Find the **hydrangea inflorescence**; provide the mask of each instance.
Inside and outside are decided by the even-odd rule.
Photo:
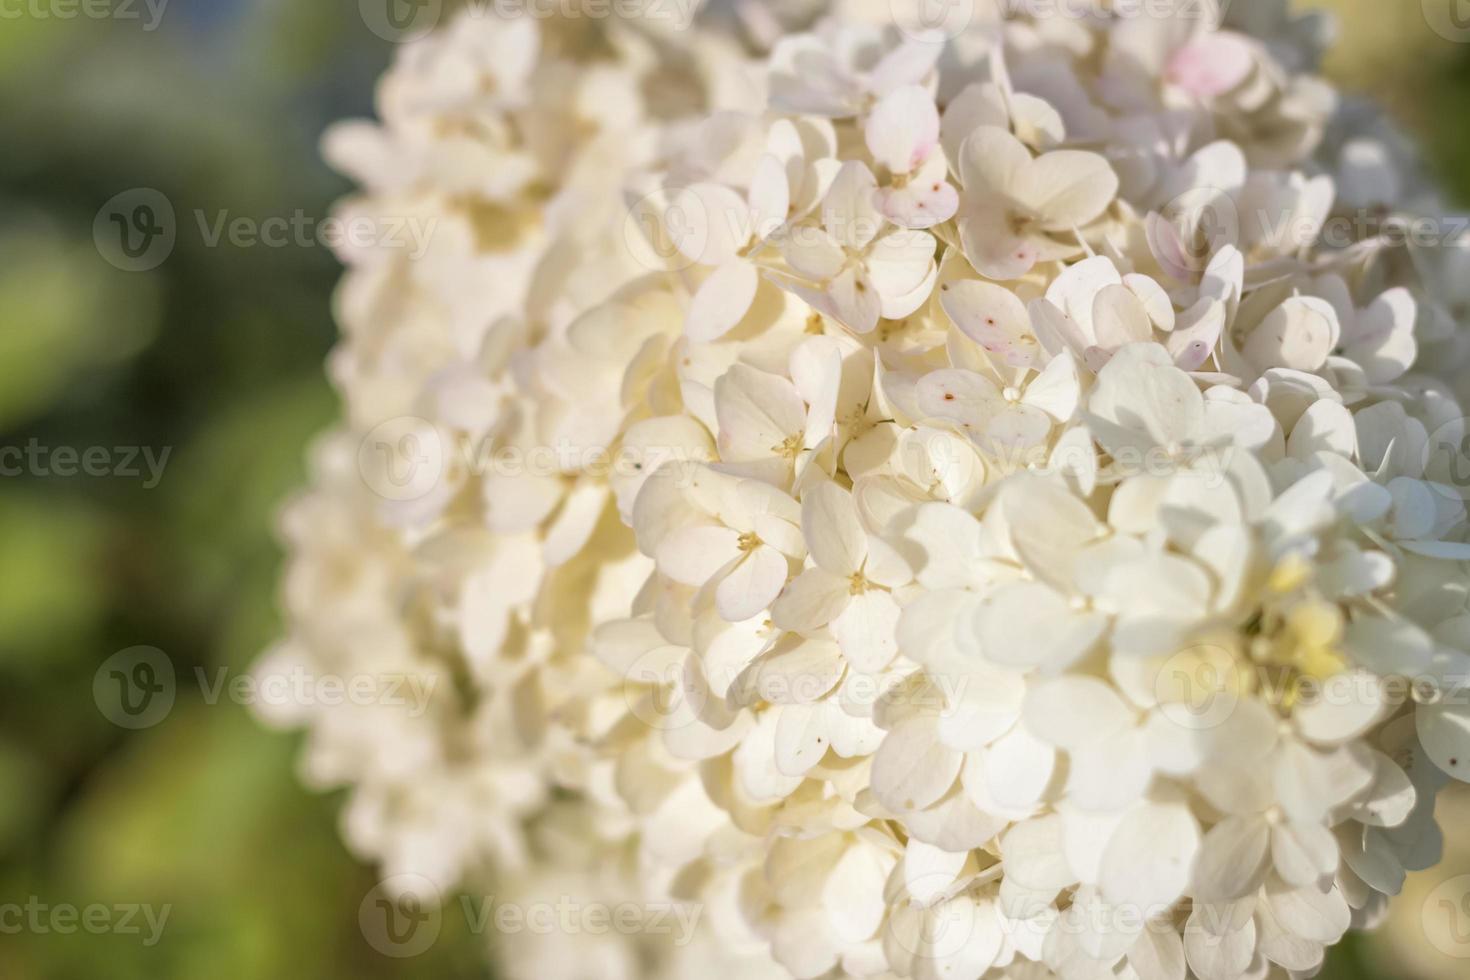
[[[1470,774],[1470,587],[1462,401],[1470,246],[1454,234],[1423,234],[1441,206],[1389,125],[1309,74],[1326,32],[1278,2],[1096,4],[975,4],[966,23],[922,31],[899,3],[736,4],[737,15],[670,31],[651,19],[507,18],[476,10],[404,50],[380,89],[381,123],[339,126],[326,150],[365,190],[345,207],[373,221],[431,221],[429,250],[349,249],[337,309],[345,339],[330,363],[346,419],[316,447],[313,488],[286,513],[288,634],[259,670],[419,678],[432,697],[272,712],[310,731],[304,770],[314,784],[350,786],[343,833],[394,882],[689,906],[705,913],[696,943],[648,934],[604,937],[584,956],[545,936],[511,948],[515,976],[597,977],[706,976],[1222,980],[1314,971],[1349,928],[1371,926],[1407,874],[1437,861],[1436,793]]]

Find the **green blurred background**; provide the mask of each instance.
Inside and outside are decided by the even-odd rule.
[[[141,0],[137,20],[57,17],[79,0],[0,0],[0,446],[144,447],[169,454],[161,482],[149,489],[146,476],[0,476],[0,905],[170,907],[161,941],[148,946],[143,935],[0,929],[0,980],[130,978],[451,978],[488,976],[479,940],[448,915],[443,936],[426,954],[400,961],[375,953],[358,930],[358,908],[375,878],[346,852],[336,832],[337,797],[307,794],[294,779],[298,737],[268,733],[229,699],[207,704],[193,671],[242,673],[279,630],[274,598],[280,558],[272,533],[275,508],[302,479],[304,445],[336,412],[321,365],[334,339],[328,300],[339,270],[324,247],[207,247],[191,215],[322,218],[347,186],[318,162],[317,137],[330,119],[370,112],[373,79],[387,66],[391,48],[365,27],[354,0],[171,0],[155,30]],[[1462,123],[1470,92],[1470,45],[1450,43],[1429,30],[1418,0],[1319,0],[1346,13],[1330,72],[1343,87],[1386,101],[1425,142],[1431,161],[1460,201],[1470,200],[1470,133]],[[112,653],[141,643],[167,651],[180,675],[177,703],[162,724],[132,732],[108,722],[92,698],[93,674]],[[159,189],[179,211],[179,240],[165,263],[150,272],[125,272],[104,261],[93,243],[92,222],[105,201],[136,186]],[[1324,975],[1334,979],[1463,977],[1463,963],[1426,951],[1414,898],[1383,935],[1339,950]],[[1451,847],[1457,873],[1470,871],[1469,807],[1445,815],[1462,826]]]

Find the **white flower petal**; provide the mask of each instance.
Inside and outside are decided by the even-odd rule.
[[[1341,891],[1333,884],[1325,888],[1314,885],[1301,888],[1289,888],[1278,882],[1268,883],[1266,891],[1266,900],[1278,923],[1287,931],[1302,938],[1330,945],[1339,942],[1351,923],[1351,911]]]
[[[718,266],[733,258],[750,236],[748,208],[746,202],[730,188],[715,183],[700,183],[684,188],[673,197],[665,217],[665,223],[673,244],[686,258],[704,265]]]
[[[695,587],[702,586],[719,571],[739,556],[739,533],[732,529],[716,525],[704,525],[676,529],[661,542],[656,557],[660,572],[679,583]]]
[[[1032,582],[1018,582],[999,587],[976,612],[975,627],[984,656],[995,663],[1022,668],[1042,667],[1050,671],[1064,670],[1076,663],[1095,647],[1106,631],[1108,619],[1100,614],[1074,610],[1066,598],[1047,586]]]
[[[1464,692],[1462,688],[1455,696],[1458,702],[1436,705],[1420,709],[1415,715],[1419,739],[1430,758],[1443,772],[1463,782],[1470,782],[1470,705],[1464,704]]]
[[[1199,858],[1193,871],[1192,894],[1200,901],[1206,903],[1221,903],[1234,901],[1253,893],[1264,882],[1270,859],[1271,827],[1258,815],[1236,815],[1226,817],[1207,832],[1202,840]]]
[[[782,629],[804,632],[817,630],[831,622],[845,609],[851,599],[850,581],[817,568],[809,568],[788,583],[775,601],[771,611],[773,622]]]
[[[1125,815],[1110,838],[1103,854],[1100,882],[1103,897],[1115,904],[1156,913],[1170,906],[1185,894],[1194,860],[1200,848],[1200,829],[1186,804],[1145,804]]]
[[[1113,689],[1100,680],[1079,676],[1065,676],[1043,681],[1031,687],[1027,693],[1023,717],[1028,730],[1045,742],[1065,750],[1071,750],[1115,734],[1134,722],[1133,713]]]
[[[903,861],[904,886],[910,898],[922,906],[927,906],[945,894],[955,882],[968,859],[970,853],[948,851],[911,838],[906,845]]]
[[[851,494],[834,483],[824,482],[813,487],[804,494],[802,502],[802,526],[812,559],[818,567],[833,575],[847,577],[862,570],[868,554],[868,540]]]
[[[721,616],[731,622],[741,622],[753,617],[769,608],[786,584],[789,568],[787,559],[773,548],[761,546],[754,549],[716,587],[716,605]]]
[[[856,161],[849,161],[842,166],[827,193],[822,205],[823,223],[825,229],[832,239],[847,249],[857,250],[865,247],[876,238],[885,220],[876,208],[875,199],[877,181],[865,165]]]
[[[1007,130],[998,126],[983,126],[972,131],[965,140],[959,155],[958,168],[966,192],[972,196],[978,196],[987,191],[1008,193],[1019,178],[1019,174],[1030,166],[1032,156],[1026,147]]]
[[[742,260],[737,259],[722,264],[702,283],[692,299],[685,323],[685,334],[695,343],[708,343],[722,337],[737,325],[751,309],[760,283],[759,273],[754,266]]]
[[[1196,907],[1185,929],[1184,942],[1188,966],[1200,980],[1242,980],[1256,954],[1257,932],[1254,921],[1249,919],[1239,928],[1217,932],[1205,924],[1214,912],[1209,907]]]
[[[869,939],[877,934],[887,911],[883,890],[888,877],[898,859],[888,851],[859,841],[849,848],[833,868],[824,888],[822,903],[826,911],[833,934],[846,942],[855,943]]]
[[[1127,954],[1129,964],[1137,974],[1140,980],[1185,980],[1187,969],[1186,958],[1182,939],[1169,922],[1165,929],[1154,925],[1146,926]]]
[[[1153,777],[1153,769],[1147,733],[1141,728],[1127,728],[1106,738],[1078,746],[1071,750],[1067,793],[1070,800],[1083,809],[1098,812],[1121,812],[1137,802],[1148,789]]]
[[[1272,311],[1246,339],[1242,353],[1262,371],[1272,367],[1282,367],[1311,372],[1321,368],[1336,344],[1339,332],[1335,313],[1329,304],[1314,297],[1292,297]]]
[[[1275,825],[1271,831],[1271,854],[1276,873],[1289,885],[1300,887],[1315,884],[1334,873],[1338,866],[1340,855],[1336,839],[1331,831],[1323,824],[1287,821]]]
[[[848,661],[860,672],[874,674],[886,668],[897,654],[896,632],[901,609],[888,591],[870,590],[854,596],[843,610],[831,623],[830,629]]]
[[[920,716],[904,722],[888,734],[873,760],[871,778],[872,791],[883,805],[895,813],[907,813],[926,808],[942,799],[954,784],[963,762],[963,756],[940,742],[934,720]]]
[[[985,756],[985,775],[991,796],[1004,806],[1018,808],[1028,808],[1040,802],[1048,790],[1057,766],[1057,753],[1051,746],[1037,738],[1024,728],[1017,727],[991,745]]]
[[[1096,154],[1082,151],[1063,150],[1050,152],[1039,157],[1017,175],[1013,192],[1019,200],[1040,216],[1043,226],[1050,231],[1063,231],[1086,225],[1101,215],[1117,193],[1119,181],[1106,159]]]
[[[719,445],[723,459],[739,461],[767,458],[776,454],[786,440],[803,432],[805,426],[806,408],[793,386],[785,378],[741,364],[735,364],[720,378],[715,385],[716,410],[719,422]]]

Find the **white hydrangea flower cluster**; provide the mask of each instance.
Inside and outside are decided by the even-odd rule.
[[[383,125],[338,129],[328,151],[367,187],[363,213],[436,219],[430,254],[351,253],[339,310],[347,340],[333,363],[349,420],[318,452],[315,489],[288,515],[290,637],[260,668],[440,678],[423,712],[382,704],[318,708],[282,719],[310,726],[309,775],[353,787],[346,834],[390,873],[420,873],[447,888],[505,874],[529,895],[570,887],[704,909],[708,940],[656,956],[635,936],[618,960],[645,975],[1216,980],[1313,973],[1348,928],[1372,926],[1407,874],[1439,859],[1434,797],[1451,779],[1470,780],[1470,470],[1461,378],[1470,355],[1470,244],[1429,219],[1441,206],[1392,129],[1308,74],[1326,32],[1277,3],[1099,2],[976,5],[966,23],[928,31],[887,3],[739,4],[736,25],[670,34],[615,20],[598,24],[469,16],[407,50],[382,88]],[[510,957],[524,975],[576,978],[587,962],[552,942]]]
[[[583,654],[591,624],[625,614],[651,564],[637,555],[631,533],[603,508],[612,490],[587,450],[615,434],[618,394],[606,388],[639,345],[596,348],[588,321],[615,288],[649,271],[627,247],[622,185],[630,173],[653,162],[669,128],[738,92],[743,56],[733,42],[701,33],[677,48],[635,23],[500,18],[472,10],[439,33],[404,47],[378,93],[382,123],[340,124],[326,139],[327,158],[363,185],[365,194],[343,204],[347,216],[385,230],[370,248],[344,247],[347,275],[335,303],[344,338],[329,367],[347,408],[343,427],[322,437],[312,454],[313,488],[285,510],[281,532],[290,554],[281,594],[291,632],[256,665],[262,677],[332,679],[348,692],[341,699],[261,704],[268,722],[309,730],[302,776],[313,786],[350,788],[342,833],[355,852],[381,866],[385,889],[422,899],[492,889],[507,901],[569,891],[586,903],[619,892],[637,896],[630,841],[637,828],[615,790],[612,761],[594,759],[586,747],[606,714],[595,703],[609,685],[602,668]],[[552,940],[522,943],[508,958],[509,977],[646,976],[749,971],[749,961],[708,943],[672,950],[666,938],[613,935],[580,952]],[[389,231],[411,218],[430,230],[428,252],[411,255]],[[567,854],[572,834],[547,829],[577,826],[581,850]]]

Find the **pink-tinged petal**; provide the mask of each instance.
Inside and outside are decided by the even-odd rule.
[[[899,226],[911,229],[927,229],[948,220],[958,211],[960,197],[954,187],[943,181],[931,183],[911,183],[902,188],[884,188],[878,192],[878,207],[885,217]]]
[[[952,321],[963,333],[1009,365],[1017,367],[1030,367],[1037,361],[1039,346],[1031,329],[1030,318],[1025,305],[1011,290],[990,283],[974,280],[949,283],[941,287],[941,306]]]
[[[1166,67],[1165,78],[1172,84],[1201,99],[1210,99],[1231,91],[1243,82],[1253,69],[1255,61],[1254,52],[1249,43],[1239,36],[1231,33],[1217,33],[1200,37],[1177,50],[1171,57]]]
[[[988,279],[1006,281],[1022,277],[1036,265],[1039,252],[1036,243],[1028,237],[1016,235],[1009,230],[1009,213],[1004,203],[992,198],[977,202],[961,210],[958,217],[958,225],[965,255],[977,272]]]
[[[1196,371],[1208,360],[1218,344],[1227,320],[1225,308],[1218,300],[1203,298],[1194,307],[1182,314],[1177,327],[1167,338],[1166,345],[1177,366],[1183,371]]]
[[[906,86],[883,98],[875,107],[865,126],[866,143],[875,161],[893,174],[908,174],[918,169],[937,145],[940,131],[940,118],[931,95],[919,86]]]

